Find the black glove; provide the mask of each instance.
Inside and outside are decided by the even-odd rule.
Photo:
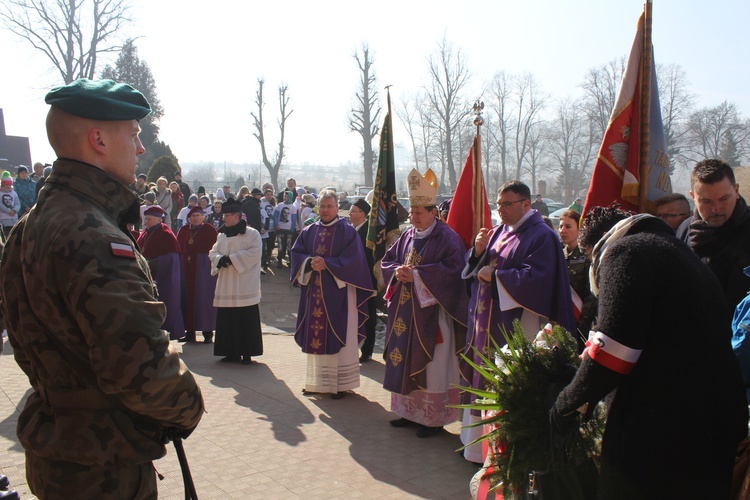
[[[217,264],[217,269],[220,269],[227,266],[232,264],[230,257],[225,255],[220,258]]]
[[[554,405],[549,412],[549,422],[552,433],[552,444],[554,448],[564,448],[570,441],[574,434],[577,430],[578,426],[577,412],[575,411],[567,415],[562,415]]]

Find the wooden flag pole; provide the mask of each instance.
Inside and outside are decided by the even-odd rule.
[[[639,184],[638,206],[639,212],[643,213],[647,211],[647,202],[649,167],[650,110],[651,106],[651,82],[652,76],[651,72],[652,64],[652,0],[647,0],[645,5],[644,26],[644,36],[641,60],[641,77],[640,81],[641,91],[641,112],[640,141]]]

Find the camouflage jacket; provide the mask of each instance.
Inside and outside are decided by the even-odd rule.
[[[200,389],[161,328],[167,309],[158,300],[146,259],[138,252],[132,238],[123,230],[130,218],[138,218],[137,198],[128,188],[98,168],[72,160],[58,158],[35,206],[11,231],[0,266],[0,289],[7,326],[16,361],[27,375],[34,390],[19,417],[17,433],[25,450],[46,458],[83,464],[139,464],[164,456],[166,450],[160,438],[164,428],[194,429],[205,410]]]

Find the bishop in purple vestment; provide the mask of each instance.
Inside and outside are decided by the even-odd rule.
[[[458,419],[458,411],[450,406],[458,403],[459,395],[456,386],[459,381],[458,356],[464,345],[468,310],[466,290],[460,274],[464,266],[464,247],[460,238],[447,224],[437,219],[436,189],[414,168],[409,176],[410,218],[413,227],[405,231],[386,253],[381,262],[386,291],[388,319],[385,344],[385,365],[384,388],[392,392],[391,408],[400,418],[390,421],[395,428],[418,424],[417,437],[428,437],[436,433],[445,425]]]

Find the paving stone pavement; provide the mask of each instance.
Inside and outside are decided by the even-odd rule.
[[[221,363],[213,354],[212,346],[201,343],[184,345],[182,357],[201,385],[207,410],[198,428],[184,443],[199,499],[256,498],[282,499],[421,498],[470,499],[468,483],[477,469],[455,452],[459,446],[460,423],[448,425],[442,433],[426,439],[416,438],[414,429],[392,428],[387,422],[395,416],[390,411],[390,393],[383,389],[382,324],[373,360],[361,365],[361,386],[342,400],[332,400],[329,395],[304,396],[301,391],[305,382],[306,360],[293,338],[299,291],[288,283],[289,270],[273,268],[262,279],[261,318],[263,322],[264,355],[256,358],[251,366]],[[16,422],[30,388],[28,380],[14,361],[8,340],[4,338],[5,348],[0,357],[0,473],[8,475],[23,499],[35,498],[26,486],[24,454],[15,434]],[[166,478],[158,483],[160,499],[184,499],[182,480],[174,448],[170,445],[166,456],[155,462],[155,468]]]

